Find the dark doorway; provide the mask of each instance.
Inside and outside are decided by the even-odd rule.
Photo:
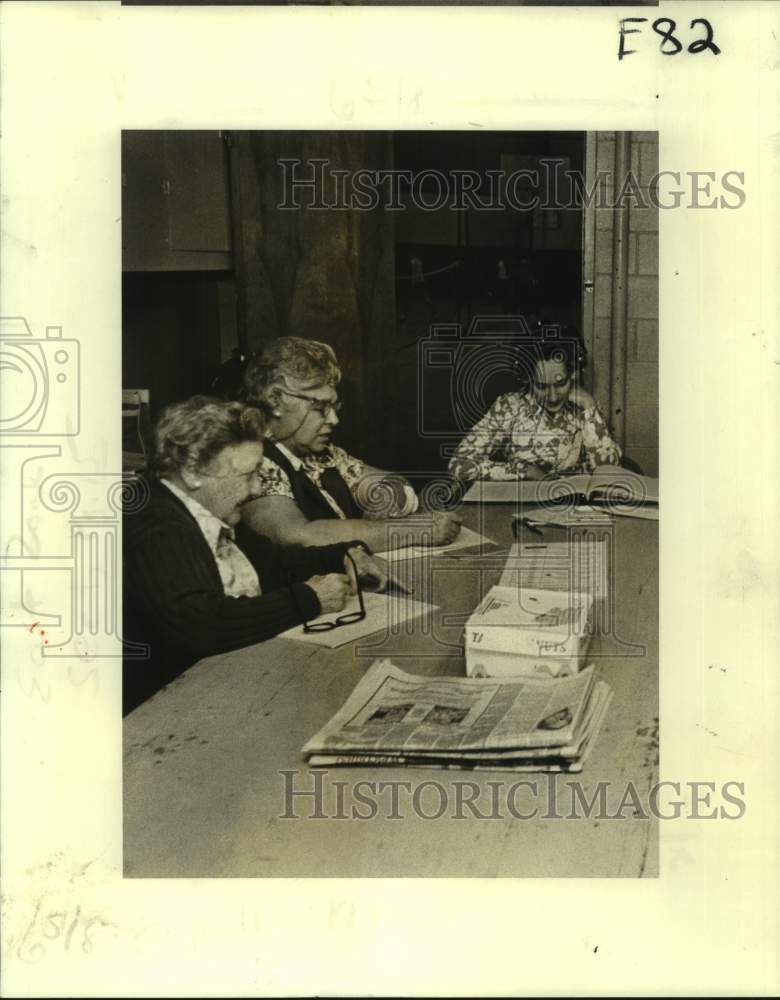
[[[394,168],[417,178],[416,198],[409,184],[402,193],[404,209],[395,214],[396,330],[395,356],[398,410],[396,414],[395,465],[410,472],[433,473],[446,468],[446,449],[466,430],[457,414],[444,354],[434,369],[422,363],[423,345],[436,327],[457,327],[464,338],[477,320],[482,335],[496,342],[496,350],[517,335],[518,325],[490,318],[523,316],[530,325],[545,321],[580,330],[582,310],[582,208],[556,208],[549,202],[570,200],[565,171],[584,172],[585,133],[501,132],[401,132],[394,134]],[[444,177],[454,191],[453,178],[458,171],[477,172],[480,180],[474,191],[478,203],[455,211],[448,205],[436,211],[419,207],[419,201],[434,205]],[[479,380],[478,395],[467,409],[487,409],[499,393],[514,387],[509,366],[493,365]],[[519,171],[540,177],[535,193],[531,181],[516,191],[515,203],[532,204],[537,193],[541,207],[525,210],[501,206],[501,179]],[[557,195],[552,188],[556,177],[563,182]]]

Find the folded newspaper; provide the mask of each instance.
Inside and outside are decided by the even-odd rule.
[[[610,687],[597,677],[592,665],[575,676],[562,679],[527,676],[507,678],[428,677],[406,673],[387,660],[375,661],[337,714],[302,748],[311,766],[403,766],[524,771],[581,771],[602,725],[612,694]]]

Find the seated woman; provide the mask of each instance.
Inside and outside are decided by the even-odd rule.
[[[597,465],[620,464],[621,451],[611,437],[595,400],[576,385],[576,353],[574,345],[557,341],[540,341],[533,344],[533,354],[525,353],[523,359],[530,386],[524,390],[499,396],[485,415],[459,443],[449,463],[449,473],[462,482],[481,480],[539,480],[550,476],[592,471]]]
[[[125,660],[123,709],[127,712],[198,659],[257,643],[326,612],[340,612],[354,586],[348,552],[360,576],[369,578],[380,590],[387,578],[360,542],[351,541],[318,548],[283,549],[239,524],[241,506],[253,493],[263,455],[263,417],[258,411],[240,404],[196,397],[165,409],[155,428],[152,473],[143,490],[149,498],[137,511],[124,511],[124,641],[149,646],[148,659]]]
[[[326,343],[288,336],[272,342],[245,373],[243,399],[265,412],[268,422],[264,462],[256,489],[257,497],[242,508],[242,520],[254,530],[280,543],[324,544],[357,537],[376,550],[386,548],[390,533],[404,544],[445,544],[455,539],[461,527],[459,518],[443,512],[415,516],[417,498],[408,482],[399,475],[375,469],[331,443],[332,432],[339,422],[337,387],[342,376],[333,351]],[[394,497],[379,519],[370,516],[371,496]]]

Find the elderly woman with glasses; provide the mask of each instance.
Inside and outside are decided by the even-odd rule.
[[[460,442],[450,460],[449,471],[457,479],[463,482],[491,480],[539,480],[551,476],[593,471],[599,465],[620,464],[621,451],[611,436],[595,400],[576,385],[577,363],[576,344],[557,340],[536,341],[521,352],[519,366],[521,391],[500,395],[484,416]]]
[[[460,519],[449,513],[416,514],[418,497],[402,476],[370,467],[331,442],[340,409],[337,390],[342,376],[334,352],[326,343],[286,336],[271,343],[245,373],[243,395],[247,402],[262,409],[268,420],[265,454],[257,497],[242,508],[242,520],[256,531],[282,543],[321,544],[358,537],[374,549],[385,549],[391,536],[408,544],[445,544],[454,540],[460,529]],[[374,510],[376,494],[387,500],[379,517]]]
[[[141,484],[145,502],[124,516],[124,571],[125,641],[149,646],[148,660],[126,659],[124,680],[125,712],[198,659],[257,643],[324,614],[342,610],[349,594],[354,593],[358,574],[381,588],[387,579],[361,543],[351,540],[323,547],[283,548],[240,525],[241,507],[254,493],[263,457],[263,414],[240,403],[195,397],[166,408],[155,427],[151,477]]]

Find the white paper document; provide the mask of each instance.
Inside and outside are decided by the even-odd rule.
[[[558,591],[590,593],[595,600],[607,597],[609,586],[609,572],[607,544],[605,540],[591,541],[573,539],[569,541],[554,542],[532,541],[514,544],[511,548],[498,584],[502,587],[542,589]]]
[[[436,546],[410,546],[394,548],[375,554],[380,558],[390,562],[422,557],[428,555],[448,554],[453,551],[483,545],[492,545],[496,544],[493,540],[475,531],[464,526],[460,531],[458,537],[451,544]]]
[[[437,606],[415,600],[406,595],[389,596],[385,594],[364,593],[363,597],[366,614],[364,619],[356,623],[339,626],[328,631],[306,632],[301,624],[281,633],[281,638],[288,638],[330,648],[336,648],[380,630],[388,630],[403,623],[423,616],[434,610]],[[342,611],[326,613],[306,624],[311,625],[334,621],[338,618],[359,611],[358,596],[353,596],[347,602]]]
[[[555,510],[542,507],[535,507],[523,513],[522,520],[534,525],[549,525],[561,527],[577,527],[610,524],[614,521],[613,515],[604,511],[585,505],[579,505],[572,510],[568,509]]]

